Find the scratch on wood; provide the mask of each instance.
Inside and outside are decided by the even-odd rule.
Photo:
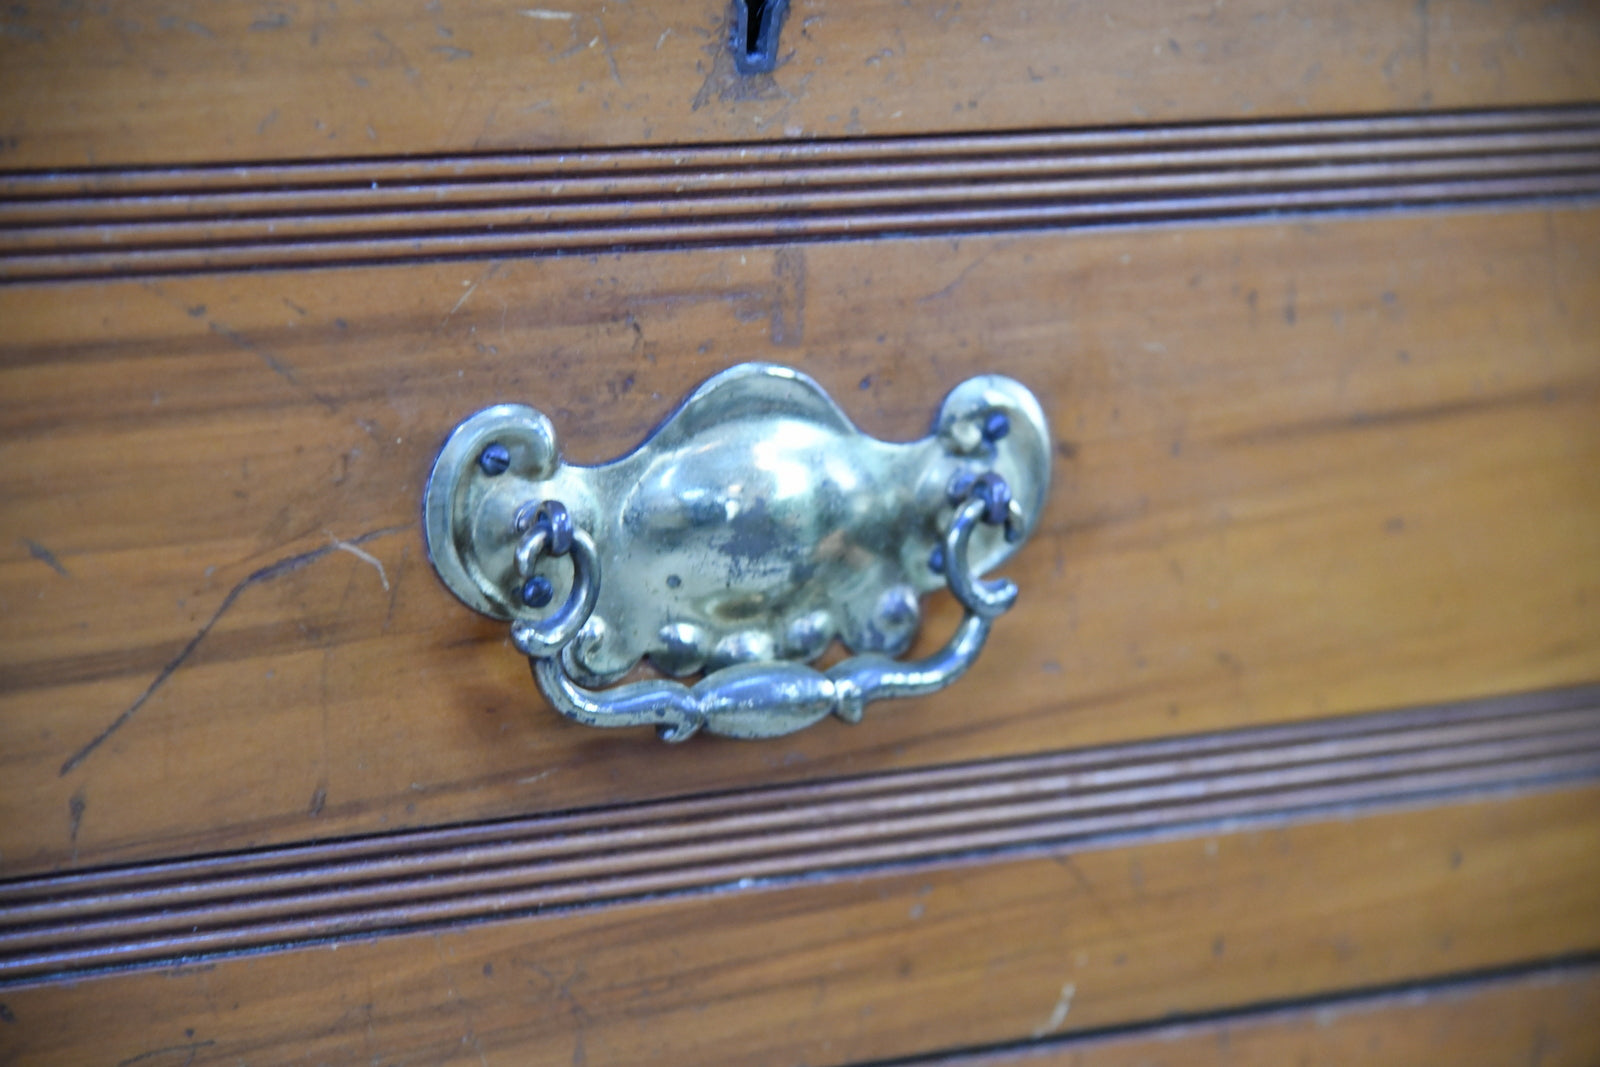
[[[71,573],[50,550],[40,543],[24,538],[20,542],[28,551],[32,558],[45,564],[62,577],[71,578]]]
[[[399,556],[396,578],[389,588],[388,603],[382,629],[382,633],[387,633],[393,620],[396,604],[398,588],[403,579],[407,562],[408,546],[402,545]]]
[[[939,290],[919,298],[917,303],[927,303],[944,298],[954,292],[967,278],[974,271],[987,259],[992,252],[1005,246],[1001,245],[981,255],[957,274],[951,282]]]
[[[266,583],[309,565],[339,550],[337,543],[280,560],[259,569],[237,583],[229,592],[213,614],[168,664],[164,666],[139,697],[98,734],[63,763],[58,774],[64,777],[74,770],[129,721],[190,657],[205,639],[217,623],[245,591],[253,586]],[[382,528],[357,536],[344,544],[356,546],[409,529],[408,525]]]
[[[1074,983],[1068,982],[1062,986],[1056,1003],[1048,1019],[1032,1031],[1032,1037],[1041,1038],[1058,1030],[1065,1020],[1069,1012],[1076,988]]]
[[[1357,410],[1331,417],[1321,417],[1303,422],[1274,425],[1217,438],[1219,443],[1229,446],[1253,446],[1313,436],[1362,430],[1383,430],[1450,419],[1475,417],[1486,413],[1526,406],[1549,404],[1553,398],[1545,388],[1531,388],[1516,391],[1457,399],[1431,405],[1383,410]],[[1574,391],[1573,397],[1587,403],[1592,401],[1594,390]]]
[[[573,991],[574,986],[582,983],[586,978],[586,967],[582,961],[577,962],[571,972],[564,978],[535,962],[520,959],[512,961],[535,971],[547,981],[557,1002],[567,1005],[572,1021],[573,1043],[571,1061],[573,1067],[586,1067],[587,1060],[585,1029],[594,1018],[578,999]]]
[[[205,304],[189,306],[171,296],[158,283],[146,282],[143,287],[170,305],[183,311],[192,318],[204,318],[208,327],[213,334],[223,338],[243,351],[253,354],[265,364],[269,370],[297,388],[306,390],[313,400],[331,411],[337,411],[340,405],[336,399],[306,387],[292,368],[274,353],[223,323],[208,317]]]
[[[475,279],[465,284],[463,293],[445,315],[440,323],[440,329],[444,328],[455,314],[467,301],[477,289],[484,282],[496,276],[501,265],[500,261],[495,261],[490,263],[486,270]]]
[[[351,542],[340,540],[330,531],[324,531],[335,549],[348,553],[369,564],[377,570],[384,592],[390,592],[390,584],[383,563],[376,557]]]
[[[208,327],[215,334],[224,338],[240,348],[257,355],[271,371],[297,387],[301,386],[301,382],[293,370],[273,353],[259,346],[223,323],[213,320],[207,320]]]
[[[215,320],[207,319],[207,325],[213,333],[224,338],[238,347],[255,355],[275,374],[297,388],[306,388],[292,368],[274,353],[249,339],[226,325]],[[339,406],[337,400],[310,389],[309,395],[318,403],[332,411],[337,411]]]
[[[607,61],[612,77],[619,87],[624,86],[614,55],[613,48],[601,17],[597,12],[594,17],[602,47],[603,53]]]
[[[441,328],[449,323],[450,319],[465,303],[484,279],[480,278],[467,286],[461,296],[449,310],[441,321]]]
[[[398,59],[407,80],[413,83],[420,81],[421,76],[419,71],[411,64],[404,50],[394,43],[382,31],[374,31],[372,36],[390,50],[389,61]]]
[[[448,965],[436,934],[433,940],[434,953],[447,986],[449,1001],[453,1003],[459,1011],[463,1025],[462,1045],[468,1045],[474,1049],[481,1065],[487,1067],[487,1061],[481,1043],[476,1034],[472,1009],[468,1001],[462,997],[457,986],[451,969]]]
[[[180,29],[209,40],[216,40],[218,35],[208,27],[195,21],[174,16],[163,16],[157,20],[158,25],[163,29],[171,30]]]
[[[1103,900],[1092,882],[1077,864],[1071,855],[1062,854],[1052,858],[1054,862],[1069,872],[1084,893],[1121,937],[1131,941],[1133,936],[1121,921],[1116,912]]]
[[[216,1042],[212,1040],[198,1042],[168,1046],[151,1050],[119,1061],[116,1067],[130,1067],[135,1064],[144,1063],[163,1057],[175,1057],[180,1054],[188,1053],[182,1061],[183,1067],[192,1064],[198,1052],[203,1049],[214,1046]]]

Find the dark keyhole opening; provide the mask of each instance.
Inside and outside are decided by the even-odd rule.
[[[735,56],[737,70],[743,73],[771,72],[776,66],[779,31],[789,0],[734,0],[734,15],[730,43]]]

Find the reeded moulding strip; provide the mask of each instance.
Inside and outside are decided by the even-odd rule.
[[[1418,803],[1454,795],[1531,787],[1600,776],[1600,686],[1439,706],[706,796],[676,798],[611,808],[35,877],[0,883],[0,983],[31,982],[110,967],[155,966],[210,956],[526,915],[546,909],[605,906],[665,893],[730,889],[1044,847],[1079,851],[1142,835],[1211,832],[1232,821],[1319,818],[1332,810]]]
[[[457,257],[564,254],[1104,226],[1194,223],[1356,211],[1485,207],[1534,201],[1584,200],[1600,196],[1600,106],[1583,106],[1276,122],[1185,124],[1114,130],[1057,130],[775,144],[692,146],[318,162],[0,173],[0,282],[408,262]]]

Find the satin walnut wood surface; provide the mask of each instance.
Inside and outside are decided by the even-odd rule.
[[[533,812],[1578,684],[1600,677],[1600,400],[1600,213],[1579,209],[919,241],[181,278],[0,289],[1,476],[0,771],[7,779],[0,845],[11,873]],[[979,364],[1027,383],[1046,402],[1058,449],[1056,484],[1038,534],[1010,568],[1024,594],[964,687],[1002,694],[978,712],[962,691],[875,712],[860,730],[830,725],[769,746],[705,743],[663,754],[648,737],[608,736],[565,725],[544,707],[500,628],[460,609],[422,559],[417,497],[443,431],[485,403],[514,398],[541,405],[567,427],[571,459],[592,463],[625,451],[691,387],[718,368],[752,357],[790,362],[816,377],[869,433],[906,440],[924,434],[930,404]],[[931,601],[927,632],[936,641],[955,623],[949,602]]]
[[[1565,103],[1600,99],[1600,14],[1590,5],[1521,0],[1435,0],[1425,6],[1352,0],[1282,3],[1273,0],[1139,0],[1108,10],[1069,4],[979,0],[929,5],[883,0],[794,0],[781,40],[779,69],[769,75],[740,77],[724,44],[730,10],[725,0],[662,0],[645,6],[588,1],[529,8],[522,0],[444,3],[422,11],[407,5],[289,7],[266,0],[216,7],[200,0],[116,1],[92,7],[18,7],[0,37],[0,97],[10,104],[0,126],[0,166],[10,169],[451,153],[455,152],[907,134]]]

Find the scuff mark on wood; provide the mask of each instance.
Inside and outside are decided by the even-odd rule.
[[[73,771],[128,722],[193,654],[215,626],[245,591],[254,586],[267,583],[311,564],[341,549],[337,542],[272,563],[248,575],[232,588],[212,615],[169,663],[164,666],[139,697],[135,700],[98,734],[64,762],[58,776],[65,776]],[[352,546],[356,546],[409,529],[408,525],[381,528],[364,534],[343,543]]]
[[[1032,1037],[1041,1038],[1058,1030],[1065,1020],[1069,1012],[1076,988],[1074,983],[1068,982],[1062,986],[1056,1003],[1048,1019],[1032,1031]]]
[[[85,788],[81,787],[70,797],[68,806],[69,818],[69,840],[72,850],[72,857],[75,862],[77,855],[77,841],[82,822],[87,806]]]
[[[49,549],[40,543],[24,538],[19,542],[26,548],[32,558],[45,564],[62,577],[71,578],[71,573]]]
[[[778,250],[774,255],[774,288],[770,322],[771,341],[777,346],[798,346],[803,339],[806,292],[806,264],[804,248],[786,247]]]
[[[724,104],[793,99],[777,82],[773,73],[742,73],[729,46],[726,27],[733,25],[738,16],[738,0],[729,0],[724,16],[712,26],[703,50],[710,61],[710,71],[690,102],[690,112],[697,112],[714,100]],[[783,67],[793,53],[779,57],[777,65]]]
[[[194,20],[184,19],[174,16],[163,16],[156,21],[162,29],[171,30],[182,30],[208,40],[217,40],[217,35],[210,28]]]

